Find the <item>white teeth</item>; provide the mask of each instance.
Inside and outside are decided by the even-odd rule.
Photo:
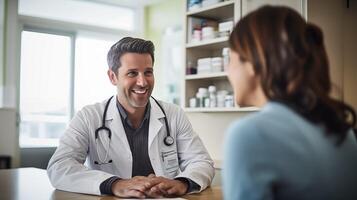
[[[134,90],[133,89],[134,93],[143,94],[147,91],[145,90]]]

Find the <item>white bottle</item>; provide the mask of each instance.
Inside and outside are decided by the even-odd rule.
[[[208,87],[209,95],[210,103],[210,107],[217,107],[217,99],[216,90],[216,86],[212,85]]]
[[[223,48],[222,52],[223,60],[223,65],[224,71],[228,71],[227,70],[229,64],[230,54],[229,56],[230,52],[230,49],[228,48]]]
[[[208,98],[208,89],[206,88],[199,88],[198,90],[199,98],[200,104],[199,102],[200,106],[201,107],[205,107],[208,106],[204,104],[208,101],[204,100]]]

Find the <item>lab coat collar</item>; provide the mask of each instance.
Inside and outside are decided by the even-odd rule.
[[[156,136],[159,132],[162,127],[163,127],[163,123],[160,120],[160,119],[165,117],[165,116],[156,102],[151,98],[150,97],[151,109],[150,116],[149,131],[148,144],[149,149]],[[162,104],[161,105],[163,108]]]
[[[121,141],[125,148],[126,149],[130,152],[130,148],[126,135],[124,127],[121,120],[117,107],[116,103],[117,99],[115,94],[113,98],[112,98],[108,107],[106,118],[106,123],[112,132],[112,137],[114,137],[118,136],[118,139]],[[103,107],[103,111],[104,113],[104,109]],[[106,100],[105,103],[107,102]]]
[[[150,99],[150,107],[151,105],[150,114],[150,119],[156,119],[158,120],[165,117],[165,116],[155,101],[151,98]],[[114,96],[111,100],[110,104],[108,108],[106,119],[107,120],[112,120],[119,114],[116,105],[116,103],[117,99],[115,94]],[[107,101],[106,99],[105,104]],[[151,120],[150,121],[151,123]]]
[[[165,117],[165,116],[155,101],[151,98],[150,99],[151,108],[150,113],[149,133],[148,142],[148,146],[150,149],[150,146],[158,133],[163,126],[163,122],[159,120]],[[111,120],[118,122],[114,124],[110,123],[111,127],[120,125],[117,127],[121,130],[124,130],[116,104],[117,99],[115,95],[111,100],[110,104],[108,108],[106,119],[106,121]],[[118,133],[122,136],[119,138],[125,138],[125,142],[124,140],[123,142],[127,143],[126,136],[124,132],[122,133]],[[118,132],[114,130],[113,130],[112,132]]]

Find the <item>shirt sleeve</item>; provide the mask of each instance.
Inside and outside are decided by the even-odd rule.
[[[120,178],[116,176],[113,176],[109,178],[104,181],[100,184],[100,190],[101,194],[106,195],[113,195],[112,189],[112,185],[113,185],[115,181],[120,180]]]
[[[195,191],[199,191],[201,187],[195,182],[188,178],[180,177],[179,178],[175,178],[175,180],[178,180],[183,182],[187,184],[188,185],[188,189],[187,189],[186,193],[189,193]]]

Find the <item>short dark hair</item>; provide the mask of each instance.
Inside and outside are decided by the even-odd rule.
[[[151,41],[138,38],[126,37],[124,37],[113,45],[110,49],[107,55],[107,62],[110,69],[116,74],[118,70],[118,69],[121,65],[120,59],[123,54],[128,53],[138,53],[142,54],[146,53],[150,54],[150,55],[152,59],[152,63],[154,64],[154,52],[155,48],[153,43]]]

